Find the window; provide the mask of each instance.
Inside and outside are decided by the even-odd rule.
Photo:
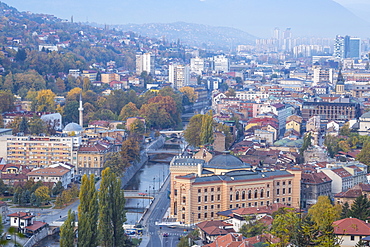
[[[177,189],[174,190],[174,195],[177,196]]]
[[[258,206],[258,202],[255,202],[254,205],[256,208]]]
[[[211,192],[215,191],[214,190],[214,188],[211,188]]]
[[[351,235],[350,239],[352,240],[350,241],[354,241],[355,240],[355,236]]]
[[[220,204],[219,205],[218,203],[217,208],[220,209]]]
[[[198,189],[198,193],[201,193],[201,189]]]
[[[182,200],[183,203],[186,203],[186,197],[184,196]]]
[[[214,217],[214,212],[211,212],[211,217]]]
[[[220,191],[220,187],[219,188],[218,186],[217,191]]]
[[[204,196],[204,201],[207,202],[208,197],[206,196]]]
[[[233,197],[231,193],[230,195],[230,201],[234,200],[233,199]]]
[[[291,185],[291,181],[288,181],[288,184]]]
[[[288,193],[291,194],[291,188],[288,188]]]
[[[242,200],[245,200],[245,191],[242,191]]]
[[[199,207],[198,205],[198,211],[202,210],[201,209],[200,205]]]
[[[262,207],[264,204],[262,200],[260,204]]]
[[[281,194],[280,193],[280,189],[277,189],[277,195]]]
[[[207,213],[204,213],[204,218],[207,218]]]
[[[200,219],[201,218],[201,214],[199,212],[198,214],[198,219]]]
[[[282,184],[285,185],[285,181],[284,180]]]
[[[284,187],[282,191],[283,193],[283,195],[285,195],[286,189]]]
[[[279,199],[278,197],[276,200],[276,201],[278,204],[280,200]]]
[[[214,205],[211,205],[210,208],[213,209],[214,209]]]
[[[185,214],[182,214],[182,219],[185,220]]]
[[[269,199],[270,193],[270,191],[267,191],[267,196]]]
[[[260,196],[262,199],[264,196],[264,191],[265,190],[261,189]]]
[[[239,191],[237,191],[236,194],[236,200],[239,200]]]
[[[201,201],[201,196],[198,196],[198,203],[202,202]]]
[[[236,204],[236,208],[239,208],[239,204]]]
[[[279,186],[280,184],[280,182],[276,182],[276,185]]]
[[[204,210],[207,210],[208,207],[206,206],[204,206]]]
[[[251,190],[249,190],[248,193],[248,199],[251,199]]]
[[[232,209],[232,204],[231,205],[230,203],[229,208]]]
[[[204,192],[207,193],[207,189],[204,189]]]
[[[230,192],[231,191],[234,189],[230,188]]]
[[[251,203],[248,203],[248,207],[251,207]]]
[[[211,195],[211,201],[214,201],[214,195]]]
[[[258,196],[258,191],[256,189],[254,192],[254,198],[257,198]]]
[[[221,195],[219,193],[217,196],[217,200],[220,201]]]

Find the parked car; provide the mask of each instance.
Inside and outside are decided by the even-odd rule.
[[[6,240],[11,240],[12,238],[12,236],[11,235],[7,235],[6,238]]]
[[[163,233],[163,237],[168,237],[170,235],[167,233]]]

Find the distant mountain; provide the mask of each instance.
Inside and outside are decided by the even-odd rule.
[[[217,27],[199,24],[195,24],[182,22],[177,22],[168,24],[158,23],[143,24],[141,25],[137,24],[117,25],[113,27],[123,31],[132,31],[141,35],[160,39],[165,38],[166,40],[171,42],[179,40],[183,43],[189,45],[201,46],[204,48],[210,47],[217,48],[215,47],[224,48],[234,48],[240,44],[251,44],[257,38],[243,31],[234,28],[222,27]]]
[[[312,36],[333,37],[337,34],[365,37],[369,37],[370,24],[333,0],[155,0],[111,0],[107,1],[91,0],[81,0],[77,1],[71,0],[58,1],[42,0],[5,0],[16,7],[27,8],[31,11],[49,13],[69,19],[73,14],[75,21],[87,21],[108,24],[121,24],[134,23],[138,24],[149,23],[170,23],[179,22],[195,23],[214,26],[233,27],[259,37],[271,37],[273,29],[277,27],[284,29],[288,27],[292,28],[293,35],[300,36]]]
[[[357,3],[353,4],[348,4],[344,5],[345,7],[358,16],[366,21],[370,23],[370,3]]]

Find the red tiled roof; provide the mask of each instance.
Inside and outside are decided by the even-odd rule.
[[[208,235],[210,236],[225,235],[231,232],[236,232],[232,229],[234,228],[229,228],[225,229],[225,227],[232,227],[232,224],[224,222],[220,220],[216,220],[218,221],[205,221],[197,224],[197,227]]]
[[[324,182],[332,181],[325,173],[321,172],[317,173],[303,173],[301,178],[304,183],[317,184],[326,183]]]
[[[361,220],[354,218],[347,218],[333,222],[334,229],[334,233],[337,235],[350,235],[365,236],[369,236],[370,234],[370,225]]]
[[[331,170],[340,177],[343,178],[352,176],[350,173],[343,168],[340,168],[336,169]]]
[[[58,177],[63,176],[70,171],[70,170],[60,166],[57,168],[45,168],[34,170],[28,173],[27,176],[47,176]]]
[[[40,221],[34,221],[32,225],[24,227],[26,228],[26,229],[31,231],[35,231],[41,228],[46,225],[47,225],[47,223]]]
[[[23,212],[15,212],[17,213],[9,214],[8,217],[16,217],[20,218],[25,219],[33,218],[34,216],[29,213]]]

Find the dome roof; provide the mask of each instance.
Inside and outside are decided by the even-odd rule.
[[[249,168],[250,166],[242,161],[242,160],[235,156],[230,154],[224,153],[225,154],[218,155],[212,158],[208,163],[204,165],[204,168],[208,168],[227,169],[232,169]]]
[[[80,132],[84,129],[78,124],[73,122],[68,124],[67,124],[63,130],[65,132]]]

